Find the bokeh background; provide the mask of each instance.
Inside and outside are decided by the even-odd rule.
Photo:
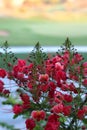
[[[23,46],[35,45],[38,40],[41,44],[42,45],[61,45],[67,37],[69,37],[73,44],[76,45],[87,45],[87,0],[0,0],[0,44],[7,40],[10,45],[13,46]]]

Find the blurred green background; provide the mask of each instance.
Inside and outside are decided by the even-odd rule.
[[[76,0],[78,1],[72,0],[8,0],[3,0],[1,1],[0,2],[0,45],[1,45],[6,41],[8,41],[9,45],[12,46],[33,46],[39,41],[42,46],[47,46],[45,45],[53,46],[62,45],[62,44],[68,36],[73,45],[77,45],[86,46],[87,44],[87,0],[81,1],[83,0]]]
[[[76,45],[87,45],[87,22],[80,21],[74,22],[76,21],[66,21],[68,22],[52,21],[48,20],[39,18],[37,19],[26,19],[8,18],[0,18],[0,37],[0,44],[7,40],[10,45],[12,46],[16,45],[14,46],[31,45],[35,45],[35,43],[39,41],[41,44],[42,45],[61,45],[67,37],[69,37],[73,44]]]

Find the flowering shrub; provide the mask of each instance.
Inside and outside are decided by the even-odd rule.
[[[6,43],[4,48],[5,54],[1,54],[2,59],[4,67],[5,68],[0,68],[0,95],[6,97],[8,101],[8,99],[11,95],[11,89],[9,90],[4,87],[4,83],[3,78],[7,78],[10,80],[14,81],[17,86],[16,93],[18,97],[17,101],[13,103],[11,102],[8,104],[12,105],[12,110],[14,114],[13,118],[17,118],[18,116],[23,115],[23,118],[25,118],[26,129],[29,130],[82,130],[86,130],[87,128],[87,62],[84,62],[82,55],[77,52],[76,52],[68,38],[67,38],[64,44],[60,50],[53,56],[49,55],[47,56],[42,50],[39,44],[40,43],[37,43],[34,49],[29,55],[30,56],[26,59],[28,60],[20,59],[16,59],[12,52],[8,52],[8,47]]]

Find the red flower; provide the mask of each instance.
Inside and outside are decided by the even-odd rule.
[[[32,119],[28,119],[25,121],[26,127],[27,129],[32,130],[33,130],[33,127],[34,129],[36,125],[34,120],[31,118]]]
[[[48,122],[46,125],[45,129],[43,130],[60,130],[58,129],[60,125],[60,122],[56,121],[58,122]]]
[[[65,94],[64,96],[64,100],[67,102],[72,102],[73,99],[71,95],[69,95]]]
[[[87,76],[87,68],[84,68],[83,71],[84,78],[85,77]]]
[[[62,93],[57,91],[54,96],[54,99],[56,103],[62,103],[64,99],[63,94]]]
[[[32,83],[28,82],[27,85],[27,86],[31,91],[33,88]]]
[[[55,114],[53,114],[48,117],[48,121],[46,125],[45,130],[58,130],[59,126],[60,126],[60,122],[58,120],[59,116]]]
[[[23,110],[22,106],[18,104],[17,104],[13,106],[13,112],[16,114],[20,114]]]
[[[51,114],[48,118],[48,122],[57,122],[59,117],[59,116],[55,114]]]
[[[54,113],[58,113],[56,114],[61,113],[63,112],[63,106],[60,102],[60,104],[54,106],[51,111]]]
[[[64,82],[64,84],[62,81],[61,86],[61,90],[65,91],[69,90],[69,85],[68,84]]]
[[[28,95],[24,93],[25,94],[21,94],[20,96],[23,102],[25,102],[25,103],[30,101],[30,99]]]
[[[2,92],[4,88],[3,86],[4,84],[2,80],[0,80],[0,92]]]
[[[69,116],[71,112],[71,108],[73,107],[70,106],[64,106],[63,108],[63,112],[65,116]]]
[[[0,76],[1,78],[5,78],[6,74],[6,71],[4,69],[0,68]]]
[[[10,94],[10,91],[5,89],[4,88],[3,94],[8,95]]]
[[[87,86],[87,77],[85,80],[84,78],[83,85],[86,86]]]
[[[64,80],[65,82],[66,78],[66,73],[64,71],[60,70],[56,72],[56,80],[59,81],[60,80]]]
[[[23,109],[27,109],[30,108],[30,102],[25,102],[27,103],[23,103],[22,106]]]
[[[20,96],[23,102],[22,107],[24,108],[22,109],[26,109],[30,108],[30,99],[28,95],[24,93],[25,94],[21,94]]]
[[[45,82],[49,80],[49,78],[48,74],[41,74],[39,75],[39,79],[41,82]]]
[[[54,95],[55,91],[54,90],[50,90],[48,94],[49,100],[51,104],[54,100]]]
[[[58,70],[63,70],[64,68],[64,67],[60,62],[56,62],[55,65],[55,69]]]
[[[87,106],[83,106],[83,109],[86,114],[87,114]]]
[[[56,87],[55,83],[51,81],[49,84],[49,85],[50,90],[54,90],[53,91],[57,88]]]
[[[26,61],[21,59],[18,59],[18,66],[21,67],[25,66],[26,65]]]
[[[69,86],[69,90],[75,92],[73,93],[77,93],[77,91],[74,84],[72,82]]]
[[[77,117],[80,119],[83,119],[85,114],[85,110],[81,109],[79,109],[77,113]]]
[[[46,92],[47,91],[49,87],[48,84],[42,84],[40,85],[40,89],[42,92]]]
[[[24,74],[22,73],[18,73],[17,75],[17,79],[21,80],[19,81],[24,81]]]
[[[41,110],[42,111],[33,111],[31,114],[32,118],[33,118],[38,121],[43,120],[44,120],[46,115],[45,111]]]
[[[19,67],[20,66],[16,65],[13,67],[14,75],[19,72]]]
[[[76,64],[83,60],[83,58],[81,54],[77,53],[75,53],[73,59],[72,60],[73,62],[71,63]]]
[[[86,126],[83,125],[82,128],[82,130],[86,130]]]
[[[83,65],[84,68],[87,68],[87,62],[84,62]]]

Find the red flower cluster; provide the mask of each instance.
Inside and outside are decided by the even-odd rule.
[[[59,120],[58,122],[59,116],[55,115],[57,114],[53,114],[49,116],[48,119],[45,129],[46,130],[58,130],[60,125],[60,124]]]
[[[37,49],[36,53],[32,53],[35,54],[30,63],[28,63],[29,59],[28,60],[28,61],[20,59],[18,59],[17,64],[12,66],[12,70],[10,72],[3,69],[0,69],[0,78],[4,78],[6,75],[9,80],[14,80],[18,86],[18,88],[16,92],[18,93],[21,101],[13,106],[13,111],[15,115],[25,115],[26,119],[25,124],[26,122],[26,128],[30,130],[32,130],[36,127],[37,127],[38,123],[42,125],[39,127],[45,130],[56,130],[65,129],[67,130],[71,128],[73,129],[78,128],[78,129],[82,128],[83,125],[84,127],[84,123],[83,119],[86,119],[87,111],[87,93],[86,95],[87,87],[87,62],[83,62],[83,56],[78,53],[74,51],[70,47],[66,47],[63,49],[63,53],[59,54],[57,54],[54,56],[43,60],[43,56],[40,50]],[[4,84],[1,79],[0,82],[0,93],[6,92],[4,89]],[[82,122],[81,126],[76,126],[81,122],[82,120]],[[46,123],[41,123],[44,121]]]
[[[4,81],[3,83],[2,78],[5,78],[7,74],[5,70],[5,69],[0,68],[0,93],[1,95],[6,94],[4,95],[9,95],[10,91],[4,88]]]
[[[13,106],[13,110],[14,114],[19,114],[26,110],[26,109],[30,108],[30,100],[28,95],[26,94],[21,94],[20,96],[22,101],[22,105],[18,104],[16,104]]]
[[[0,78],[5,78],[6,74],[6,71],[5,70],[1,68],[0,71]]]
[[[31,118],[32,119],[27,119],[25,123],[26,123],[26,128],[30,130],[34,130],[33,129],[36,125],[34,120]]]
[[[38,120],[36,121],[44,120],[46,115],[45,111],[41,110],[42,111],[32,111],[31,115],[33,119]]]

